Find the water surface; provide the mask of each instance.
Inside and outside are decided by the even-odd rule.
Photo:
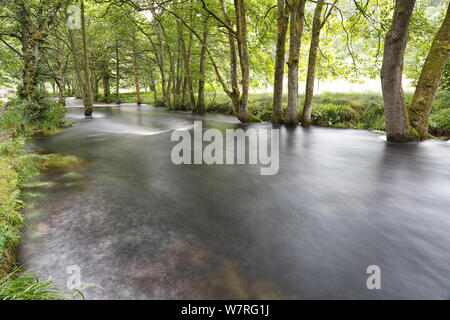
[[[382,135],[365,131],[323,128],[280,128],[280,170],[276,176],[260,176],[258,166],[190,165],[175,166],[170,159],[172,129],[189,129],[195,120],[202,119],[205,128],[270,127],[270,124],[239,124],[233,116],[209,115],[203,118],[180,112],[171,112],[148,106],[125,105],[97,107],[93,119],[85,120],[82,108],[69,108],[68,117],[74,125],[53,136],[33,139],[32,148],[76,155],[87,162],[82,166],[45,172],[26,192],[26,225],[18,259],[29,268],[36,270],[44,277],[51,276],[59,287],[65,291],[68,266],[79,265],[83,285],[94,284],[99,287],[83,290],[87,299],[264,299],[354,298],[375,299],[400,298],[450,298],[450,144],[442,141],[394,145],[385,143]],[[381,290],[368,290],[366,269],[370,264],[381,267]]]

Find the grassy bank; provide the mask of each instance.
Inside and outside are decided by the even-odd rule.
[[[314,105],[312,113],[312,125],[346,128],[352,128],[385,131],[384,109],[382,95],[379,93],[337,93],[325,92],[314,96]],[[435,136],[450,136],[450,92],[438,92],[430,116],[430,133]],[[272,117],[272,93],[262,93],[260,94],[250,94],[249,99],[249,110],[255,119],[262,121],[271,121]],[[232,107],[229,99],[225,94],[208,90],[206,94],[207,111],[228,114],[233,114]],[[154,104],[154,96],[152,92],[142,92],[141,97],[142,103]],[[136,97],[134,92],[120,94],[120,99],[124,102],[136,102]],[[407,104],[409,104],[412,98],[412,94],[407,92],[406,96]],[[304,96],[300,94],[299,101],[299,105],[303,107]],[[161,106],[160,101],[155,104]],[[300,115],[303,108],[299,108]],[[157,95],[161,98],[161,93]],[[286,101],[287,97],[283,99]]]
[[[25,204],[21,201],[21,189],[27,179],[39,173],[40,170],[53,163],[49,156],[44,157],[36,154],[26,153],[24,149],[26,140],[35,134],[48,134],[57,130],[64,124],[64,108],[57,105],[49,99],[44,101],[42,112],[31,111],[27,103],[18,99],[14,99],[6,105],[6,110],[0,106],[0,226],[0,300],[11,299],[37,299],[41,300],[56,299],[61,299],[62,295],[49,281],[40,282],[36,276],[31,273],[24,273],[16,266],[15,257],[15,249],[22,239],[20,230],[23,225],[24,219],[20,211]]]

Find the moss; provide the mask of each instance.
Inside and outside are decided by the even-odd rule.
[[[62,154],[49,154],[45,155],[41,155],[36,158],[40,161],[40,162],[43,168],[47,169],[54,168],[67,168],[71,167],[80,166],[86,163],[84,160],[78,157],[72,155]]]

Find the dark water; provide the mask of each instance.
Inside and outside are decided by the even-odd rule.
[[[171,148],[176,144],[170,141],[171,129],[191,127],[195,117],[185,113],[176,113],[145,106],[126,105],[121,107],[97,107],[94,120],[84,120],[81,108],[71,108],[67,116],[74,121],[73,126],[54,136],[34,139],[33,148],[76,155],[88,162],[83,165],[63,170],[50,170],[27,188],[25,236],[20,251],[20,261],[45,277],[51,276],[59,287],[66,290],[67,266],[79,265],[83,285],[97,284],[84,290],[87,299],[233,298],[237,299],[284,298],[364,298],[373,299],[396,298],[450,298],[450,143],[438,141],[400,145],[388,145],[379,134],[356,130],[280,128],[280,172],[275,176],[260,176],[258,166],[228,165],[203,166],[173,165],[170,159]],[[207,115],[202,126],[222,129],[243,127],[232,117]],[[368,290],[366,269],[370,264],[381,267],[381,290]],[[253,124],[246,127],[268,127],[270,124]]]

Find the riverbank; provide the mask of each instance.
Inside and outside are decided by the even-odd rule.
[[[25,205],[21,200],[21,189],[26,180],[37,174],[43,165],[41,161],[37,161],[37,155],[24,153],[25,137],[13,137],[8,131],[2,131],[0,141],[0,259],[0,299],[59,299],[62,297],[49,281],[40,282],[36,276],[31,273],[22,273],[15,263],[15,249],[20,242],[21,238],[21,234],[20,230],[24,224],[24,219],[20,211]]]
[[[61,155],[41,155],[36,153],[26,152],[25,147],[26,141],[35,135],[47,135],[52,134],[66,125],[64,121],[64,109],[54,104],[48,104],[48,116],[40,122],[34,121],[28,117],[24,103],[14,99],[8,105],[7,111],[2,108],[0,115],[0,254],[0,300],[7,300],[11,299],[18,300],[44,300],[63,299],[63,294],[49,281],[40,281],[37,276],[30,272],[23,273],[16,263],[15,250],[22,238],[21,229],[24,223],[24,218],[20,211],[25,205],[21,197],[22,189],[27,181],[44,169],[72,161]]]
[[[384,109],[382,95],[374,92],[360,93],[340,93],[324,92],[314,96],[314,105],[312,113],[312,124],[318,126],[344,128],[364,129],[374,131],[385,131],[385,126]],[[450,92],[439,92],[434,102],[430,117],[430,134],[437,137],[450,137]],[[257,121],[272,121],[272,95],[269,93],[249,94],[249,111]],[[211,90],[206,92],[205,99],[207,106],[207,112],[227,114],[232,115],[233,113],[229,98],[224,93],[218,93]],[[153,92],[141,92],[141,97],[142,103],[151,104],[163,107],[164,105],[159,101],[155,102]],[[136,101],[136,92],[120,93],[120,100],[124,102],[131,103]],[[412,93],[407,92],[406,97],[407,104],[408,106],[412,98]],[[300,94],[299,99],[299,106],[303,106],[304,96]],[[98,101],[105,101],[104,97],[100,96]],[[186,111],[186,106],[182,106],[178,108]],[[300,115],[303,108],[299,108]],[[282,107],[287,108],[286,103]],[[161,97],[160,92],[157,97]]]

